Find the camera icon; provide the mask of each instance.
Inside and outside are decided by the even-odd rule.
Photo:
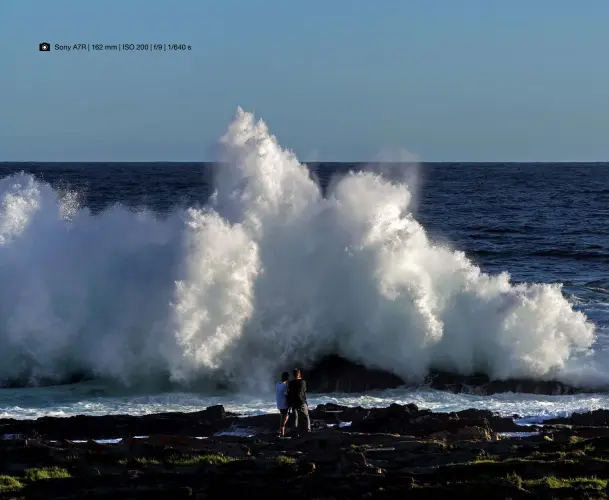
[[[44,42],[39,44],[39,51],[50,51],[50,44],[46,42]]]

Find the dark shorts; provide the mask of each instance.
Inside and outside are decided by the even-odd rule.
[[[288,411],[290,411],[286,408],[287,409],[279,409],[279,411],[282,417],[286,417],[288,415]]]

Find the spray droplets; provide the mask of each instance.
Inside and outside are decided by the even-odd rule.
[[[580,312],[575,312],[555,284],[511,285],[507,274],[492,276],[483,273],[461,252],[433,243],[412,214],[410,186],[374,172],[351,173],[334,180],[326,197],[294,155],[282,149],[264,124],[240,109],[221,141],[226,161],[217,167],[214,194],[207,207],[175,212],[165,219],[138,215],[119,205],[94,216],[77,205],[75,196],[62,197],[50,187],[25,174],[0,180],[0,313],[0,378],[65,374],[78,369],[122,379],[125,383],[163,373],[182,383],[202,378],[238,382],[243,390],[261,389],[286,363],[312,361],[330,352],[415,380],[433,367],[467,373],[481,369],[496,377],[557,377],[589,383],[605,371],[589,355],[595,328]]]

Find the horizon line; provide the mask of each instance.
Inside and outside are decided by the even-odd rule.
[[[333,160],[329,161],[317,160],[300,160],[299,163],[310,164],[369,164],[373,165],[386,164],[459,164],[483,165],[498,164],[525,165],[538,164],[543,165],[552,164],[556,165],[567,164],[580,164],[584,165],[609,163],[609,160],[569,161],[503,161],[499,160],[485,161],[450,160],[436,161],[391,161],[357,160]],[[15,161],[9,160],[0,160],[0,165],[11,164],[114,164],[202,164],[229,163],[218,160],[183,160],[179,161],[171,160],[155,160],[151,161],[141,160],[136,161],[120,160],[105,161],[103,160],[81,160],[59,161],[19,160]]]

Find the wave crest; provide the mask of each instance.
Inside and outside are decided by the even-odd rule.
[[[559,284],[512,285],[507,272],[494,276],[483,273],[461,252],[432,242],[411,212],[412,195],[407,185],[371,172],[350,173],[334,180],[325,197],[294,154],[281,148],[264,123],[240,109],[221,141],[226,161],[216,167],[215,191],[207,207],[176,211],[164,219],[117,206],[96,215],[77,205],[75,195],[62,195],[26,174],[0,179],[0,342],[0,380],[26,375],[34,379],[85,370],[129,382],[153,374],[168,373],[174,381],[188,382],[201,377],[237,383],[245,390],[266,382],[289,362],[312,362],[330,353],[392,372],[406,380],[420,379],[432,368],[464,373],[483,372],[494,378],[555,378],[589,384],[606,376],[593,360],[594,326],[563,297]]]

